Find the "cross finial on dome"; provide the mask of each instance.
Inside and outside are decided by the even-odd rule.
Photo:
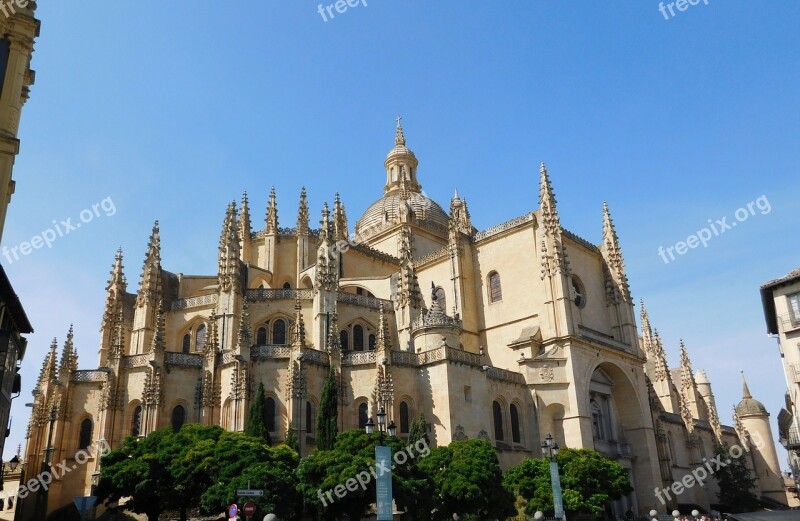
[[[397,122],[395,142],[396,146],[405,146],[406,143],[404,134],[403,129],[401,124],[402,116],[397,116],[396,121]]]

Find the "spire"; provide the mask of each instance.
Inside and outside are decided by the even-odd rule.
[[[306,347],[305,327],[302,312],[302,308],[299,296],[297,296],[295,302],[295,318],[293,326],[293,347],[297,347],[301,349]]]
[[[644,301],[640,299],[641,311],[642,344],[645,353],[649,358],[654,351],[653,333],[647,310]]]
[[[668,380],[670,376],[665,352],[657,328],[654,332],[652,348],[653,346],[654,372],[654,381],[659,381]]]
[[[467,208],[466,201],[461,199],[457,189],[456,189],[450,205],[450,221],[451,229],[466,234],[471,234],[472,228],[469,212]]]
[[[122,306],[124,295],[127,289],[127,283],[124,275],[123,256],[122,249],[120,246],[117,250],[114,263],[110,272],[110,277],[107,284],[107,295],[105,308],[101,327],[105,327],[113,321],[116,316],[117,309]]]
[[[320,231],[320,242],[326,242],[330,240],[330,215],[329,208],[327,202],[323,203],[322,215],[322,219],[320,222],[321,226]]]
[[[398,236],[398,247],[399,257],[403,263],[410,263],[412,259],[412,244],[411,231],[409,226],[401,226],[400,233]]]
[[[317,259],[315,275],[315,290],[335,291],[338,286],[338,275],[339,275],[337,262],[338,256],[331,244],[330,233],[331,226],[328,206],[326,202],[323,207]]]
[[[406,142],[403,129],[401,124],[402,116],[398,116],[396,119],[397,123],[396,129],[395,144],[397,146],[405,146]]]
[[[694,376],[693,378],[691,363],[683,340],[681,338],[680,343],[680,350],[681,362],[680,366],[681,370],[681,387],[685,389],[694,387]]]
[[[162,353],[165,349],[165,323],[163,302],[159,302],[159,305],[156,314],[155,327],[155,331],[151,340],[150,353]]]
[[[74,334],[73,325],[71,324],[69,328],[66,340],[62,351],[61,360],[59,366],[59,376],[68,378],[71,372],[77,370],[78,366],[78,356],[73,344]]]
[[[390,332],[386,318],[383,303],[381,302],[379,309],[379,319],[377,336],[375,348],[376,353],[380,353],[385,356],[392,351]],[[376,361],[380,362],[382,357],[376,356]]]
[[[251,339],[251,335],[249,313],[247,302],[245,299],[242,304],[242,308],[236,346],[237,352],[241,354],[248,351],[252,344]]]
[[[239,236],[237,227],[236,210],[235,202],[231,202],[227,208],[220,239],[219,252],[218,275],[220,287],[222,291],[238,291],[240,283],[240,272],[239,268],[240,258]]]
[[[347,242],[349,233],[348,230],[347,219],[344,206],[341,200],[338,191],[335,195],[334,212],[333,222],[334,230],[334,238],[336,242],[343,240]]]
[[[125,346],[125,336],[124,315],[123,308],[120,307],[114,320],[114,326],[109,353],[109,359],[119,359],[123,354]]]
[[[386,171],[386,176],[385,193],[399,189],[402,187],[407,191],[420,192],[422,188],[417,179],[417,171],[418,161],[413,152],[407,147],[404,132],[401,123],[401,117],[398,117],[395,138],[395,145],[389,153],[384,163]]]
[[[556,205],[556,200],[549,177],[545,163],[542,162],[540,168],[540,205],[543,224],[547,234],[554,237],[559,237],[561,234],[561,227]]]
[[[219,350],[218,318],[214,309],[212,309],[208,322],[208,327],[207,338],[205,346],[205,355],[214,357]]]
[[[266,228],[265,233],[270,234],[278,234],[278,219],[276,197],[275,187],[272,186],[269,197],[266,218]]]
[[[743,399],[752,399],[752,396],[749,390],[748,384],[747,383],[745,377],[744,371],[742,369],[741,373],[743,389]]]
[[[606,260],[613,277],[623,298],[626,302],[630,302],[631,298],[629,285],[625,270],[624,262],[617,234],[606,201],[603,204],[603,244],[605,248]]]
[[[306,188],[302,187],[300,195],[300,200],[298,209],[298,213],[296,229],[298,235],[309,235],[309,208],[307,202]]]
[[[156,304],[161,298],[162,287],[161,280],[160,236],[159,227],[159,222],[155,221],[148,244],[148,250],[145,259],[142,272],[139,290],[137,297],[137,306],[141,307],[147,304]]]
[[[689,403],[689,398],[687,395],[687,390],[685,387],[680,390],[680,415],[689,433],[692,434],[694,429],[694,424],[692,415]]]
[[[239,218],[239,239],[242,245],[250,241],[251,229],[251,220],[249,210],[249,203],[246,190],[243,194]]]
[[[57,339],[53,338],[50,349],[43,362],[38,381],[37,388],[41,388],[44,384],[48,384],[56,379],[57,374],[56,370],[57,350],[58,346]]]

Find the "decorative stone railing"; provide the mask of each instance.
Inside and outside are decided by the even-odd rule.
[[[415,260],[414,263],[415,267],[419,268],[421,266],[448,256],[449,250],[449,246],[445,246],[440,249],[430,253]]]
[[[363,352],[359,351],[357,352],[350,352],[344,355],[342,361],[342,365],[350,366],[359,365],[375,364],[376,360],[375,351],[365,351]]]
[[[149,365],[149,355],[145,354],[134,355],[126,356],[122,357],[121,363],[121,367],[126,369],[131,368],[145,367],[145,366]]]
[[[203,363],[203,355],[172,352],[165,352],[165,356],[164,360],[166,364],[178,366],[191,367],[202,367]]]
[[[280,345],[262,345],[258,346],[254,346],[250,348],[250,355],[251,359],[279,359],[290,358],[291,354],[291,347]]]
[[[295,300],[299,298],[301,300],[313,300],[313,289],[285,289],[257,288],[257,289],[247,289],[247,300],[250,302],[258,302],[272,300]]]
[[[95,370],[77,370],[72,372],[71,377],[71,382],[105,382],[107,379],[107,374],[105,371]]]
[[[214,304],[217,302],[217,295],[215,294],[206,295],[186,298],[177,300],[172,303],[171,308],[172,311],[176,311],[191,308]]]
[[[509,230],[523,225],[534,220],[534,213],[529,213],[510,220],[495,226],[489,228],[483,231],[475,233],[472,237],[472,242],[477,242],[494,236]]]
[[[224,365],[236,361],[236,354],[232,351],[226,351],[219,354],[218,357],[218,365]]]
[[[447,347],[445,351],[446,359],[476,367],[482,367],[484,364],[484,356],[459,349]]]
[[[597,246],[593,244],[587,240],[568,230],[562,227],[562,234],[567,237],[585,247],[591,251],[599,251]]]
[[[279,227],[276,234],[282,237],[287,237],[296,236],[297,232],[297,228],[283,228]],[[250,234],[251,240],[255,240],[262,239],[267,235],[265,230],[259,230]],[[308,236],[313,237],[319,237],[320,229],[308,229]]]
[[[419,366],[418,358],[416,353],[405,351],[392,351],[392,364],[396,365],[411,366]]]
[[[525,378],[521,373],[509,371],[507,370],[495,367],[487,367],[487,376],[492,379],[504,381],[515,384],[524,385],[526,384]]]
[[[439,347],[431,350],[421,352],[417,354],[418,360],[418,365],[425,365],[445,359],[444,348]]]
[[[315,363],[321,365],[330,365],[330,357],[328,353],[321,351],[313,349],[305,349],[303,352],[303,361],[308,362]]]
[[[359,295],[345,292],[338,292],[337,297],[337,302],[345,303],[373,309],[380,309],[382,304],[385,310],[389,310],[393,308],[392,301],[363,295]]]
[[[412,323],[411,328],[412,333],[420,329],[431,327],[441,327],[462,329],[462,322],[461,320],[442,314],[432,315],[430,313],[418,316]]]

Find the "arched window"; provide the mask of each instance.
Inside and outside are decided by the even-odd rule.
[[[172,412],[172,427],[174,432],[178,432],[184,424],[185,420],[185,408],[181,405],[177,405]]]
[[[82,421],[80,428],[79,441],[78,449],[80,450],[89,448],[91,444],[92,433],[92,429],[93,425],[91,419],[87,418]]]
[[[497,302],[502,300],[502,292],[500,278],[499,274],[496,272],[492,272],[489,276],[489,280],[490,302]]]
[[[349,339],[348,332],[345,330],[341,330],[340,333],[340,339],[341,349],[345,350],[349,350]]]
[[[312,405],[310,401],[307,401],[306,404],[305,418],[306,426],[306,432],[310,434],[313,432],[313,418]]]
[[[409,408],[408,403],[404,401],[400,403],[399,411],[400,413],[400,433],[406,434],[409,433]]]
[[[283,289],[291,289],[291,285],[290,282],[285,282],[283,285]]]
[[[376,337],[374,334],[370,334],[368,338],[368,346],[369,350],[374,350],[376,347]]]
[[[497,401],[493,401],[493,415],[495,436],[495,440],[500,441],[504,440],[502,409],[500,405]]]
[[[201,324],[197,329],[196,334],[195,351],[201,351],[204,349],[206,340],[206,328],[205,324]]]
[[[368,421],[368,408],[367,403],[361,403],[358,407],[358,414],[359,428],[364,428]]]
[[[602,409],[596,400],[592,399],[590,403],[593,431],[594,438],[598,440],[605,440],[604,418]]]
[[[138,405],[134,410],[132,415],[131,436],[138,437],[141,431],[142,407]]]
[[[275,401],[271,396],[265,399],[264,414],[266,427],[269,432],[276,432],[275,423],[275,414],[276,406]]]
[[[260,327],[257,331],[257,345],[258,345],[262,346],[267,344],[267,329],[264,327]]]
[[[520,423],[518,410],[515,404],[510,404],[510,413],[512,436],[512,441],[515,443],[521,443]]]
[[[182,343],[182,352],[185,353],[189,353],[190,351],[191,339],[191,335],[188,333],[184,335]]]
[[[438,304],[441,309],[446,313],[447,312],[446,297],[445,292],[442,287],[438,287],[435,292],[437,299]]]
[[[272,343],[274,344],[281,345],[286,344],[286,323],[283,319],[278,319],[274,321],[272,331]]]
[[[571,283],[573,292],[574,304],[580,308],[584,307],[586,303],[586,299],[585,290],[583,285],[579,278],[573,275],[571,278]]]
[[[364,351],[364,331],[362,325],[356,325],[353,329],[353,349],[359,351]]]

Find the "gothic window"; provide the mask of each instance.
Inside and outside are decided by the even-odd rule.
[[[92,432],[92,427],[93,427],[91,419],[88,418],[83,420],[80,427],[79,442],[78,449],[80,450],[89,448],[91,444]]]
[[[400,413],[400,433],[405,434],[409,433],[409,407],[407,402],[404,401],[400,403],[399,411]]]
[[[267,329],[264,327],[260,327],[257,331],[257,345],[261,346],[267,344]]]
[[[307,401],[306,404],[305,418],[306,426],[306,430],[309,434],[313,432],[313,422],[312,405],[310,401]]]
[[[178,432],[184,424],[185,420],[185,408],[181,405],[177,405],[172,412],[172,427],[174,432]]]
[[[792,323],[795,324],[800,323],[800,293],[795,293],[787,296],[788,304],[789,309]]]
[[[188,333],[184,335],[182,343],[182,352],[185,353],[189,353],[190,349],[191,341],[191,335]]]
[[[502,300],[502,292],[500,278],[499,274],[496,272],[492,272],[489,276],[489,280],[490,302],[497,302]]]
[[[497,401],[493,401],[493,415],[494,425],[495,441],[503,441],[504,439],[502,409],[501,405]]]
[[[369,350],[374,350],[376,347],[376,337],[374,334],[370,334],[368,338],[368,346]]]
[[[272,343],[278,345],[282,345],[286,344],[286,323],[283,319],[278,319],[274,321],[272,331]]]
[[[445,313],[447,312],[446,299],[445,291],[440,286],[435,292],[439,306]]]
[[[364,351],[364,331],[362,325],[356,325],[353,329],[353,349],[359,351]]]
[[[266,427],[269,432],[276,432],[275,412],[276,408],[275,400],[271,397],[267,397],[265,401],[264,410],[264,414]]]
[[[575,305],[582,309],[585,306],[586,302],[585,290],[583,285],[579,278],[575,276],[571,276],[571,283],[573,292],[573,296]]]
[[[606,440],[604,424],[605,422],[603,412],[601,407],[595,399],[591,399],[590,404],[593,431],[593,435],[596,440]]]
[[[133,411],[131,428],[131,436],[136,437],[140,436],[141,430],[142,408],[141,406],[137,406]]]
[[[347,331],[346,330],[342,330],[341,332],[340,330],[340,339],[341,349],[345,350],[349,350],[349,336]]]
[[[512,441],[515,443],[521,443],[520,425],[519,416],[518,410],[516,404],[511,404],[510,409],[510,413],[512,436]]]
[[[291,285],[290,282],[285,282],[283,285],[283,289],[291,289]]]
[[[197,351],[201,351],[204,349],[206,340],[206,328],[205,324],[201,324],[196,331],[196,335],[195,348]]]
[[[359,428],[364,428],[368,421],[368,408],[367,403],[361,403],[358,407],[358,416]]]

